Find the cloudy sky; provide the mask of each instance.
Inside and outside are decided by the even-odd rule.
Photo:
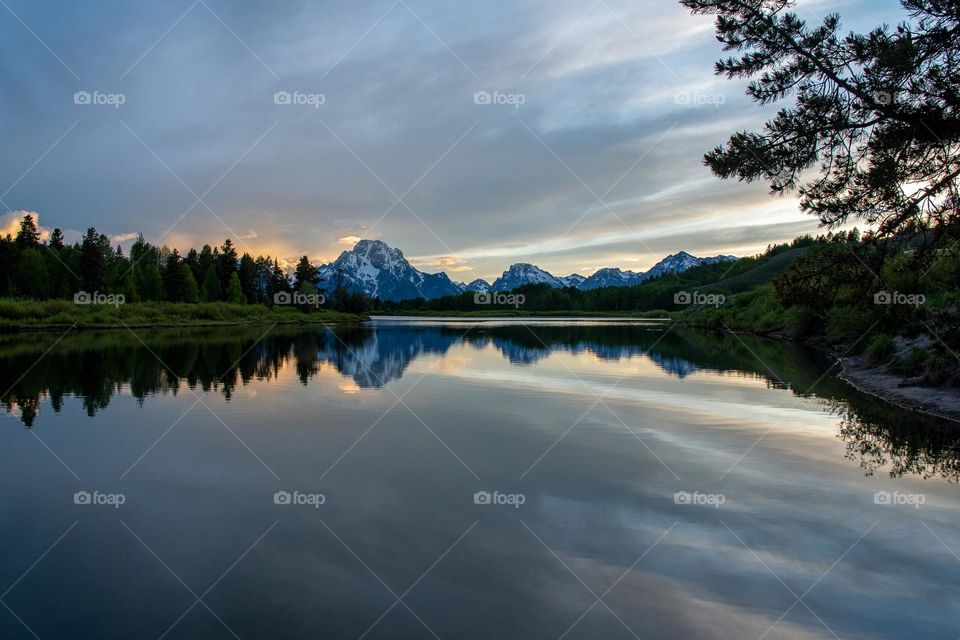
[[[152,241],[183,249],[230,236],[247,252],[328,260],[360,238],[377,238],[399,248],[423,270],[447,270],[455,279],[494,278],[512,262],[531,261],[557,274],[585,273],[607,265],[642,270],[669,252],[748,254],[816,227],[816,221],[799,213],[794,199],[768,197],[765,185],[717,181],[701,163],[702,155],[737,129],[756,127],[770,114],[747,100],[741,84],[713,76],[713,62],[722,54],[709,17],[691,16],[675,0],[363,0],[341,1],[173,0],[161,2],[1,0],[0,5],[0,76],[5,95],[0,103],[0,212],[5,230],[20,210],[36,212],[43,227],[79,231],[91,225],[125,244],[138,231]],[[896,0],[806,1],[796,11],[810,20],[839,11],[846,29],[861,31],[905,18]]]

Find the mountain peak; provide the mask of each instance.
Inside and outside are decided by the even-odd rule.
[[[520,286],[528,284],[547,284],[552,287],[560,288],[566,285],[563,280],[536,266],[529,263],[513,263],[491,286],[490,291],[510,291]]]
[[[380,240],[368,239],[364,239],[357,242],[350,252],[356,255],[362,255],[377,263],[383,264],[391,261],[404,260],[402,251],[392,247]]]
[[[641,283],[643,274],[635,273],[631,271],[624,271],[619,268],[614,267],[597,269],[590,277],[583,280],[578,286],[579,289],[588,290],[613,286],[629,286]]]
[[[486,292],[490,290],[491,285],[485,280],[481,278],[478,278],[467,284],[462,287],[464,291]]]
[[[318,272],[322,278],[331,282],[341,273],[344,287],[349,290],[362,292],[366,296],[395,301],[418,298],[434,298],[449,295],[455,295],[461,291],[444,273],[430,274],[419,271],[405,259],[402,252],[379,240],[364,239],[359,241],[350,251],[345,251],[332,263],[320,266]]]
[[[386,243],[380,240],[374,239],[361,239],[356,243],[351,251],[356,252],[366,252],[372,249],[380,249],[392,251],[399,251],[399,249],[395,249],[391,247]]]

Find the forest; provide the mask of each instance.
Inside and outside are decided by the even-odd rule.
[[[177,249],[149,244],[140,234],[126,255],[120,245],[113,247],[108,236],[90,227],[80,241],[70,245],[65,243],[62,231],[56,227],[45,240],[32,215],[23,215],[17,234],[0,238],[0,298],[40,300],[69,300],[78,295],[84,300],[107,296],[129,303],[141,302],[259,304],[272,306],[280,293],[299,293],[328,303],[325,307],[353,312],[362,311],[365,305],[363,298],[335,286],[328,299],[325,287],[307,256],[301,256],[290,276],[285,272],[278,259],[267,256],[240,255],[229,237],[218,247],[204,246],[199,250],[192,248],[183,256]],[[309,311],[311,305],[300,305],[304,311]]]

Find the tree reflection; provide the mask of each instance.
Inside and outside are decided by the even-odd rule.
[[[265,334],[262,328],[150,330],[73,333],[62,338],[44,333],[0,337],[0,389],[7,389],[0,402],[28,428],[36,424],[44,399],[54,412],[61,412],[66,396],[79,398],[88,417],[107,407],[113,395],[125,392],[142,404],[151,396],[177,395],[190,390],[221,394],[229,402],[238,386],[276,379],[284,366],[291,363],[301,384],[307,385],[326,363],[361,388],[379,388],[403,376],[413,360],[426,354],[442,355],[457,344],[479,349],[494,348],[515,366],[531,366],[554,353],[589,353],[601,360],[642,358],[654,363],[668,375],[683,378],[704,370],[762,379],[771,387],[790,389],[793,394],[817,398],[839,418],[838,437],[847,443],[847,454],[871,475],[885,469],[894,477],[909,475],[960,481],[960,431],[947,421],[890,407],[838,380],[822,355],[794,345],[751,337],[626,324],[586,325],[535,325],[432,326],[412,325],[326,328],[322,327],[276,327]]]

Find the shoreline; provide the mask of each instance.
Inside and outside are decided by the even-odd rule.
[[[863,359],[859,357],[846,357],[838,359],[842,368],[837,377],[862,392],[875,397],[900,408],[926,414],[960,424],[960,393],[946,394],[944,388],[905,384],[907,381],[902,376],[887,372],[883,366],[868,368],[863,366]]]
[[[306,310],[297,307],[284,305],[276,306],[236,304],[222,302],[204,303],[141,302],[114,305],[92,304],[80,304],[66,300],[36,300],[0,298],[0,333],[9,334],[79,330],[108,330],[128,328],[166,328],[260,326],[275,324],[293,325],[359,323],[369,318],[364,314],[326,309]]]
[[[889,372],[882,366],[867,368],[863,366],[863,358],[859,356],[840,357],[841,350],[834,346],[817,341],[797,340],[781,332],[760,333],[744,329],[736,330],[728,328],[730,333],[742,333],[777,341],[798,344],[820,351],[836,359],[841,367],[840,373],[832,374],[858,391],[874,397],[894,407],[920,413],[960,424],[960,389],[950,394],[948,388],[905,384],[906,380],[903,376]],[[686,327],[723,332],[720,328],[683,322]]]
[[[176,322],[149,322],[113,323],[60,323],[44,324],[46,323],[0,325],[0,335],[13,335],[23,333],[35,333],[74,330],[88,331],[93,330],[142,329],[175,329],[196,328],[245,327],[273,325],[289,326],[294,325],[326,325],[330,326],[366,323],[370,319],[363,316],[358,316],[354,319],[344,319],[340,320],[322,319],[313,320],[301,319],[267,319],[224,321]]]

